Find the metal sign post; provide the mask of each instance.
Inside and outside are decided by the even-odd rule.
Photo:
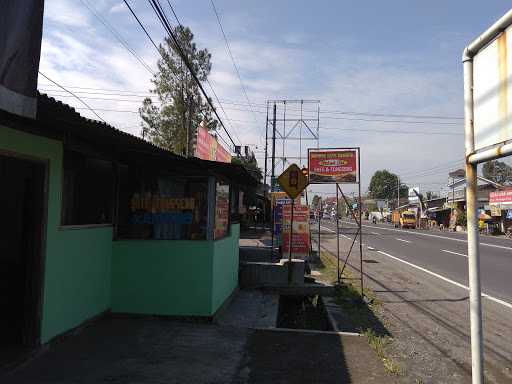
[[[339,226],[339,197],[338,193],[339,187],[337,183],[336,184],[336,240],[337,250],[336,254],[337,256],[337,283],[339,286],[340,282],[340,257]]]
[[[294,209],[295,199],[292,199],[291,208],[290,230],[289,245],[288,266],[288,283],[291,284],[292,282],[292,248],[293,242],[292,244],[293,234],[293,229],[294,213]]]
[[[292,200],[291,205],[290,235],[289,242],[288,273],[288,283],[291,284],[292,280],[292,256],[293,234],[293,224],[295,200],[308,185],[308,176],[295,164],[291,164],[277,179],[278,182]]]
[[[361,294],[364,298],[363,283],[363,269],[362,222],[362,204],[360,172],[360,148],[322,148],[308,149],[308,162],[309,182],[312,184],[335,184],[336,188],[336,230],[337,284],[339,285],[342,279],[350,279],[348,278],[343,278],[343,273],[356,241],[359,237],[360,264],[359,262],[360,277],[360,282]],[[341,269],[340,268],[340,254],[339,197],[340,193],[351,214],[351,215],[358,227],[348,252]],[[358,216],[354,212],[354,208],[349,203],[339,184],[358,184]],[[320,253],[320,224],[319,227],[319,243],[318,245]]]
[[[318,219],[318,259],[320,259],[320,254],[321,250],[320,247],[320,243],[321,233],[320,235],[321,227],[321,216],[323,212],[322,209],[322,201],[321,197],[319,202]]]
[[[508,86],[512,68],[508,61],[508,42],[512,37],[512,32],[509,28],[512,24],[512,9],[481,35],[465,48],[462,57],[464,72],[464,104],[466,171],[467,191],[466,201],[467,217],[468,261],[470,300],[472,384],[483,384],[484,378],[483,355],[484,351],[482,325],[481,289],[480,268],[479,241],[477,218],[477,164],[512,154],[512,129],[508,107],[508,102],[512,97],[512,90]]]

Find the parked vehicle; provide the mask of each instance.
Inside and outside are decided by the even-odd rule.
[[[395,227],[416,229],[416,216],[415,212],[411,211],[405,211],[399,212],[398,210],[394,210],[392,214],[392,223],[393,223]]]

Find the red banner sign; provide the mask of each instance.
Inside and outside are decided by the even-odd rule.
[[[358,154],[357,149],[327,149],[323,150],[309,149],[308,154],[309,184],[339,183],[358,183],[357,176]]]
[[[510,189],[501,190],[501,191],[490,192],[489,196],[489,200],[490,204],[507,203],[511,203],[512,205],[512,188],[508,188]]]
[[[198,158],[205,160],[215,161],[222,162],[231,163],[231,154],[223,146],[218,143],[217,138],[210,134],[207,128],[202,124],[197,128],[197,135],[196,146],[194,155]]]
[[[310,249],[309,224],[309,207],[304,205],[295,205],[294,208],[292,245],[292,257],[297,258],[305,258],[309,255]],[[282,253],[283,257],[289,255],[290,235],[291,205],[284,205],[282,216],[283,220],[282,233]]]

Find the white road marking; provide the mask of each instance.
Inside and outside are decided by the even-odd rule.
[[[460,253],[452,251],[446,250],[442,250],[440,251],[456,255],[462,256],[467,258],[468,256],[465,254]]]
[[[411,241],[402,239],[400,238],[395,238],[396,240],[407,243],[411,243]]]
[[[447,239],[449,240],[467,243],[467,240],[436,235],[424,233],[414,231],[407,231],[396,229],[381,227],[377,227],[363,224],[362,226],[365,227],[372,228],[376,228],[384,230],[391,231],[406,233],[437,238]],[[512,247],[510,247],[480,242],[480,246],[481,245],[498,248],[512,251]],[[352,224],[353,223],[343,221],[348,224]]]
[[[339,237],[340,236],[350,240],[353,240],[353,238],[343,234],[339,233]],[[324,229],[333,233],[336,233],[336,231],[326,227],[322,226],[321,227],[321,228],[325,228]],[[358,240],[355,241],[358,242]],[[365,245],[364,242],[363,245]]]
[[[376,235],[380,235],[380,233],[374,232],[370,232],[371,234]]]
[[[377,252],[394,260],[398,261],[407,265],[411,267],[431,275],[465,290],[469,292],[469,287],[450,279],[429,270],[399,258],[391,255],[385,252],[379,250]],[[483,292],[482,292],[481,296],[486,298],[494,302],[502,305],[512,310],[512,304],[500,299],[494,297]]]

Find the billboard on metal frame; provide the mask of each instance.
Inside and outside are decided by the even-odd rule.
[[[309,182],[311,184],[358,183],[358,148],[336,148],[334,149],[308,149],[308,160]]]

